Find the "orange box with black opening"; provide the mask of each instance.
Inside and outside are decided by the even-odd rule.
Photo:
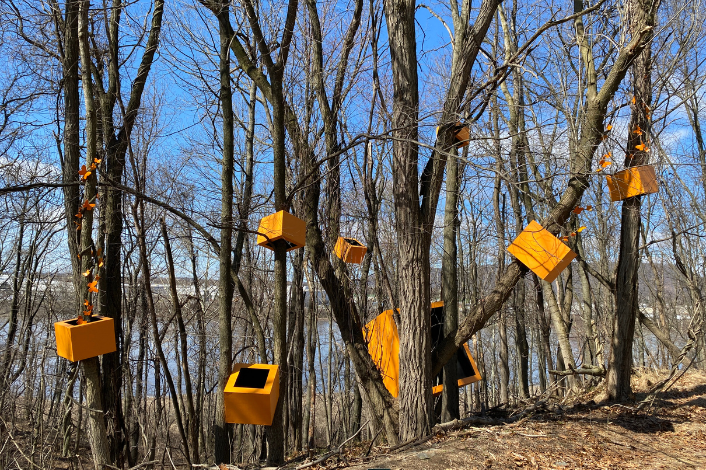
[[[367,251],[367,247],[363,246],[360,242],[352,238],[339,237],[335,246],[335,254],[346,263],[354,263],[358,264],[361,263]]]
[[[655,193],[658,191],[658,185],[654,167],[647,165],[642,165],[628,168],[611,175],[606,176],[611,199],[613,201],[619,201],[636,196]]]
[[[300,248],[305,245],[306,237],[306,223],[302,220],[283,210],[265,217],[261,219],[258,230],[257,244],[264,247],[274,250],[276,243],[285,243],[288,251]]]
[[[76,318],[54,323],[57,351],[58,355],[74,362],[117,351],[113,318],[96,315],[91,315],[85,323],[79,325]]]
[[[452,130],[454,133],[456,140],[460,143],[457,147],[464,147],[469,145],[470,141],[470,132],[469,128],[460,122],[458,122],[453,126]],[[438,135],[439,128],[439,127],[435,128]]]
[[[483,380],[482,377],[472,356],[469,348],[467,344],[463,344],[463,348],[459,348],[456,354],[457,378],[458,388]],[[435,397],[442,393],[443,389],[443,370],[435,380],[432,390]]]
[[[556,278],[570,263],[577,256],[569,247],[535,221],[532,221],[517,237],[507,249],[513,255],[539,277],[548,282],[553,282]]]
[[[279,369],[277,365],[259,364],[252,365],[239,363],[234,368],[228,380],[224,390],[225,421],[229,423],[265,425],[271,425],[279,396]]]
[[[482,377],[470,352],[468,345],[464,343],[463,347],[458,349],[454,358],[456,365],[457,383],[459,388],[480,381]],[[445,314],[443,301],[431,303],[431,328],[432,350],[436,349],[443,338],[443,329]],[[443,392],[443,369],[433,380],[433,385],[432,392],[435,397]]]
[[[393,397],[397,397],[399,393],[399,338],[397,326],[394,320],[392,309],[383,312],[365,326],[364,331],[364,337],[368,345],[368,350],[376,365],[383,377],[383,383]],[[456,355],[458,386],[461,387],[478,381],[482,378],[470,353],[468,346],[464,344],[464,348],[459,348]],[[438,345],[443,337],[443,302],[433,302],[431,306],[431,314],[432,324],[431,328],[432,350]],[[443,370],[433,381],[433,393],[438,395],[443,389]]]

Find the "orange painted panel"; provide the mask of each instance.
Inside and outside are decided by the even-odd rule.
[[[397,397],[399,393],[399,337],[397,327],[394,320],[392,310],[388,310],[383,312],[365,326],[363,330],[365,340],[368,346],[368,350],[373,360],[383,376],[383,383],[393,397]]]
[[[482,377],[476,364],[470,352],[468,345],[464,343],[463,348],[468,365],[458,365],[459,370],[457,383],[459,388],[482,380]],[[432,387],[432,392],[435,397],[441,394],[443,390],[443,383]],[[467,366],[470,365],[473,371],[466,371]]]
[[[458,147],[464,147],[469,145],[470,141],[470,131],[468,127],[457,122],[456,131],[456,139],[461,143]]]
[[[458,386],[461,387],[477,382],[482,379],[470,350],[467,344],[463,344],[463,349],[464,353],[462,357],[458,352],[451,360],[456,362],[456,375],[458,378]],[[439,302],[432,302],[431,306],[432,314],[432,348],[436,348],[435,339],[437,337],[434,332],[435,328],[440,326],[434,324],[435,321],[441,321],[443,318],[443,309],[440,316],[436,314],[434,309],[444,308],[444,301]],[[444,385],[440,384],[432,387],[432,392],[434,396],[439,395],[444,389]],[[433,379],[435,383],[443,377],[443,372]]]
[[[482,377],[473,357],[471,354],[468,344],[464,342],[464,348],[466,356],[476,374],[457,379],[459,387],[471,384],[482,380]]]
[[[227,382],[224,391],[225,421],[229,423],[266,425],[271,426],[279,396],[279,367],[275,365],[237,363]]]
[[[535,221],[532,221],[517,237],[508,248],[508,251],[538,276],[548,282],[553,282],[556,278],[570,263],[577,256],[569,247]]]
[[[346,263],[353,263],[357,264],[361,263],[367,251],[367,247],[357,240],[352,238],[339,237],[334,250],[336,255]]]
[[[303,247],[306,241],[306,223],[302,220],[287,212],[282,210],[261,219],[258,230],[257,244],[273,250],[275,241],[284,240],[287,244],[287,251],[289,251]],[[266,237],[260,234],[266,235]]]
[[[469,128],[460,122],[457,122],[453,127],[453,132],[454,130],[456,140],[461,143],[457,147],[464,147],[469,145],[470,141],[470,132]],[[439,127],[437,125],[436,129],[437,135],[438,133]]]
[[[109,353],[116,351],[115,331],[113,318],[96,315],[92,315],[86,323],[77,326],[77,318],[54,323],[57,351],[58,355],[74,362]]]
[[[655,172],[654,167],[647,165],[631,167],[611,175],[606,176],[611,199],[613,201],[618,201],[640,195],[656,193],[659,189]]]

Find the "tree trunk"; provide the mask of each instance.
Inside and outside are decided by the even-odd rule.
[[[499,361],[498,365],[500,378],[500,403],[503,404],[509,405],[509,384],[510,378],[509,355],[507,332],[507,309],[503,308],[500,312],[500,316],[498,326],[500,343],[499,356]]]
[[[422,227],[418,189],[418,107],[419,103],[415,27],[415,0],[401,0],[384,4],[389,38],[395,96],[393,103],[393,162],[395,218],[395,226],[398,237],[399,257],[400,346],[399,373],[400,439],[406,441],[429,434],[433,425],[433,403],[431,391],[431,353],[430,318],[429,253]]]
[[[68,244],[73,276],[72,280],[76,291],[76,302],[79,307],[83,300],[80,296],[80,263],[78,258],[79,246],[78,233],[74,224],[76,214],[80,205],[78,184],[79,176],[80,148],[79,144],[80,122],[79,77],[79,58],[78,17],[80,0],[68,0],[65,5],[64,28],[63,86],[64,92],[64,122],[62,179],[63,183],[76,183],[76,185],[68,185],[63,188],[65,213]]]
[[[234,286],[231,273],[232,265],[231,255],[233,226],[233,189],[234,151],[232,94],[230,80],[230,38],[222,17],[228,17],[229,13],[228,3],[223,3],[219,12],[219,37],[220,41],[219,60],[220,88],[219,94],[221,103],[223,142],[221,182],[221,218],[219,268],[219,344],[218,391],[216,395],[216,413],[214,426],[215,464],[230,463],[229,431],[231,426],[226,423],[223,393],[232,367],[232,328],[231,321]]]
[[[455,158],[450,158],[447,165],[446,200],[443,235],[444,239],[444,248],[442,256],[442,287],[444,306],[444,335],[449,334],[458,327],[458,305],[457,242],[456,237],[457,227],[458,201],[460,181],[459,161]],[[459,393],[456,360],[452,359],[443,368],[443,385],[441,422],[448,422],[460,417],[459,402]]]
[[[608,398],[617,401],[625,401],[631,399],[632,392],[630,381],[633,362],[632,351],[636,320],[639,308],[638,293],[638,272],[641,260],[639,246],[641,227],[641,196],[624,199],[622,206],[620,244],[616,280],[616,311],[613,324],[613,332],[606,390]],[[649,42],[640,55],[636,57],[632,67],[632,76],[633,100],[631,118],[627,139],[627,152],[624,166],[629,167],[645,164],[648,160],[648,149],[651,126],[650,117],[652,101],[651,62],[651,43]],[[629,4],[631,29],[638,30],[654,22],[654,18],[648,18],[651,7],[651,1],[643,0],[631,0]]]
[[[290,374],[289,389],[288,433],[290,437],[290,444],[295,450],[300,450],[302,445],[302,434],[301,436],[303,403],[302,388],[304,340],[304,292],[303,288],[304,268],[304,250],[299,249],[296,254],[292,268],[294,272],[290,294],[291,296],[289,307],[289,323],[288,330],[292,332],[288,356],[289,367],[294,373]]]
[[[177,322],[178,328],[180,351],[175,354],[181,353],[181,367],[185,385],[185,396],[182,395],[182,400],[186,400],[186,432],[188,439],[189,448],[192,453],[188,459],[193,462],[198,462],[198,437],[197,422],[193,397],[193,390],[189,365],[190,357],[188,351],[188,339],[182,313],[182,308],[178,298],[177,284],[171,247],[164,218],[160,218],[161,231],[164,242],[169,280],[170,292]]]

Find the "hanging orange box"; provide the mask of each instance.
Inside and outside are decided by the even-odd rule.
[[[365,340],[368,346],[369,353],[383,377],[383,383],[394,398],[399,396],[399,336],[397,326],[393,317],[393,310],[388,310],[383,312],[370,322],[366,324],[363,330]],[[461,349],[456,353],[458,384],[461,387],[476,382],[482,379],[475,362],[472,357],[468,346],[464,344],[465,354],[461,353]],[[431,304],[432,311],[439,308],[443,309],[444,302],[435,302]],[[436,385],[432,390],[436,396],[443,390],[443,385]]]
[[[279,396],[279,369],[278,365],[258,364],[250,364],[237,363],[234,368],[228,380],[224,390],[225,421],[229,423],[265,425],[271,426]]]
[[[472,356],[469,348],[467,344],[464,344],[457,352],[456,357],[458,384],[458,388],[480,381],[482,377]],[[443,384],[440,384],[433,387],[432,391],[434,396],[437,396],[443,392]]]
[[[464,147],[469,145],[470,141],[470,132],[469,128],[460,122],[457,122],[453,127],[453,131],[455,135],[456,140],[461,143],[457,147]],[[436,127],[436,131],[438,135],[439,127]]]
[[[474,383],[482,379],[475,362],[466,343],[463,347],[458,349],[454,357],[455,362],[457,366],[457,382],[459,387]],[[431,303],[431,329],[432,351],[436,349],[443,338],[444,320],[445,314],[443,301],[440,301]],[[443,390],[443,370],[433,380],[433,386],[432,391],[434,396],[439,395]]]
[[[647,165],[642,165],[628,168],[612,175],[606,175],[611,201],[618,201],[640,195],[656,193],[658,190],[658,185],[654,167]]]
[[[517,237],[507,249],[513,255],[539,277],[548,282],[553,282],[556,278],[570,263],[577,256],[570,248],[535,221],[532,221]]]
[[[346,263],[354,263],[358,264],[361,263],[367,251],[367,247],[363,246],[360,242],[352,238],[339,237],[335,246],[335,254]]]
[[[365,340],[368,346],[368,350],[373,360],[383,377],[383,383],[393,397],[397,397],[399,393],[399,337],[397,327],[393,317],[393,310],[387,310],[378,315],[375,319],[365,325],[363,331]]]
[[[283,210],[265,217],[261,219],[258,230],[257,244],[264,247],[274,250],[274,244],[280,240],[284,241],[287,245],[287,251],[289,251],[303,247],[306,240],[306,223],[302,220]]]
[[[76,318],[54,323],[57,351],[58,355],[74,362],[117,351],[113,318],[96,315],[91,315],[85,323],[78,325]]]

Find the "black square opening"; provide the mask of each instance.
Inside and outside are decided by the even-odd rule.
[[[84,324],[100,321],[103,318],[92,315],[91,316],[85,317],[84,318]],[[77,324],[78,319],[72,319],[74,320],[65,321],[66,324],[74,326],[78,326],[78,322]]]
[[[362,246],[357,240],[349,238],[345,238],[345,240],[349,245],[354,246]]]
[[[285,247],[288,250],[296,246],[295,244],[283,239],[273,241],[269,241],[263,245],[273,250],[278,246],[281,245]]]
[[[457,379],[459,380],[478,375],[469,359],[463,346],[458,349],[455,357],[457,368]],[[432,382],[434,387],[435,386],[443,384],[443,380],[444,370],[442,369]]]
[[[444,307],[440,306],[431,309],[431,341],[432,351],[434,351],[444,337],[443,333],[445,312]],[[477,372],[474,368],[467,355],[465,348],[462,345],[457,351],[455,357],[457,368],[457,376],[458,380],[477,375]],[[432,381],[434,386],[439,385],[443,383],[443,369]]]
[[[263,389],[265,387],[270,369],[250,368],[244,367],[246,368],[241,368],[234,384],[234,387],[253,388]]]
[[[476,376],[477,372],[474,368],[468,356],[464,347],[463,346],[458,349],[456,356],[457,360],[457,375],[458,379]]]
[[[444,331],[444,313],[445,315],[444,307],[440,306],[431,309],[431,348],[433,352],[440,343],[444,336],[443,329]]]

